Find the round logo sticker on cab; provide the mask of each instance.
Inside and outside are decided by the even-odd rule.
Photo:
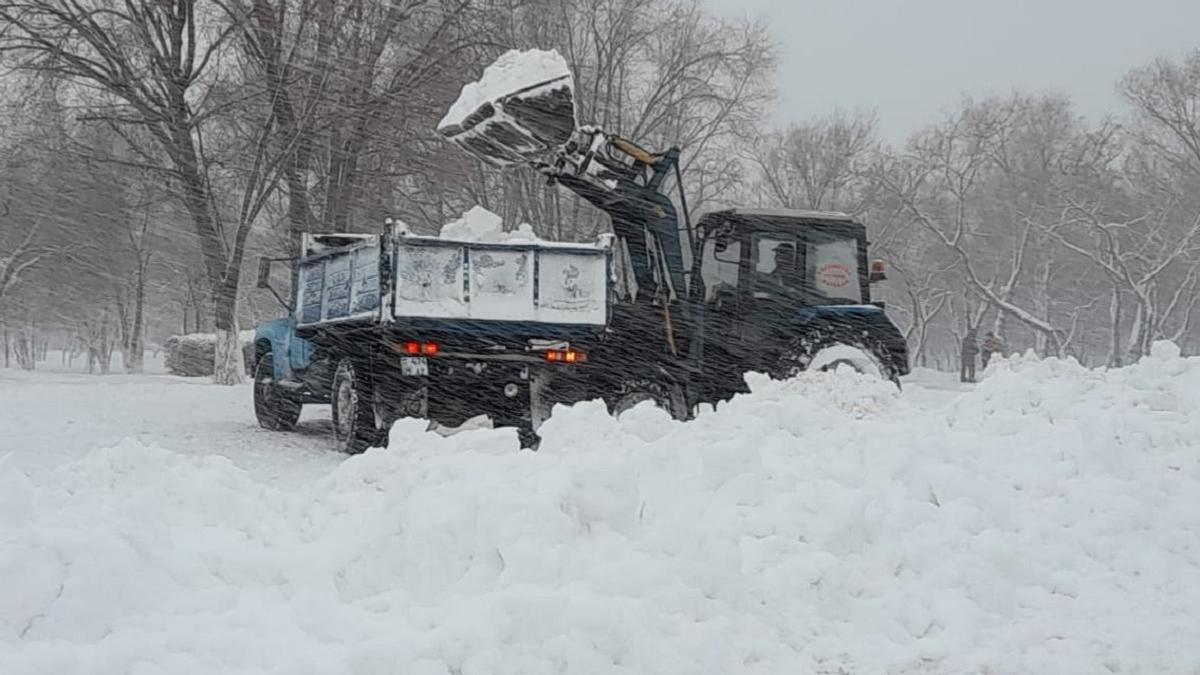
[[[817,271],[817,282],[821,285],[832,288],[841,288],[846,286],[850,283],[851,274],[850,269],[846,265],[839,263],[828,263],[819,267]]]

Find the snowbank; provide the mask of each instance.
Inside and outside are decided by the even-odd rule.
[[[440,238],[454,241],[500,243],[504,242],[517,243],[542,243],[528,223],[522,223],[514,230],[506,232],[503,228],[503,222],[501,217],[481,206],[476,205],[463,214],[460,218],[444,225],[439,234]]]
[[[464,85],[459,97],[439,123],[439,129],[459,123],[483,104],[530,86],[572,74],[565,60],[557,51],[533,50],[522,51],[513,49],[505,53],[484,70],[480,80]]]
[[[191,333],[172,336],[165,341],[163,347],[165,353],[164,360],[167,371],[171,374],[192,377],[209,376],[213,374],[215,357],[216,337],[215,333]],[[255,336],[255,330],[242,330],[238,335],[247,372],[251,372],[253,368],[253,343]]]
[[[596,403],[555,411],[539,453],[520,452],[510,430],[480,430],[442,438],[415,422],[395,425],[389,448],[354,457],[316,484],[284,486],[259,482],[221,458],[196,459],[131,441],[31,477],[0,465],[0,575],[7,583],[0,614],[0,672],[558,673],[1186,673],[1200,661],[1200,415],[1200,362],[1159,346],[1152,357],[1126,369],[1089,371],[1068,360],[1000,359],[980,386],[938,409],[922,409],[888,385],[849,373],[807,373],[785,384],[752,376],[753,392],[683,424],[644,404],[615,421]]]

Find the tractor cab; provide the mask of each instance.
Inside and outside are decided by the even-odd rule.
[[[705,215],[696,226],[697,257],[694,262],[693,275],[698,281],[693,299],[715,310],[746,309],[760,306],[772,308],[870,304],[871,273],[868,267],[865,228],[845,214],[813,211],[731,209]]]
[[[865,227],[843,213],[764,209],[731,209],[706,214],[695,226],[695,254],[691,270],[690,301],[704,315],[702,358],[707,372],[756,370],[775,373],[780,367],[780,359],[824,343],[859,344],[870,341],[873,352],[896,355],[894,367],[885,363],[891,373],[907,372],[902,341],[878,305],[872,304],[870,284],[884,278],[881,262],[869,263]],[[719,385],[709,398],[724,398],[741,388],[740,376]]]

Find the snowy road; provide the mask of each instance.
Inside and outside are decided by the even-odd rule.
[[[161,374],[138,376],[116,375],[99,376],[57,372],[47,373],[0,369],[0,409],[4,422],[0,424],[0,455],[12,451],[6,461],[27,471],[41,470],[84,457],[90,451],[113,446],[128,439],[196,456],[216,455],[224,457],[259,480],[311,480],[329,473],[344,457],[331,451],[329,411],[327,406],[307,406],[296,430],[287,434],[263,430],[253,418],[251,386],[225,387],[211,385],[206,378],[184,378]],[[924,410],[936,410],[970,389],[942,372],[922,371],[907,380],[903,396]]]
[[[680,673],[1164,673],[1194,675],[1200,665],[1200,442],[1200,359],[1182,359],[1166,344],[1142,364],[1116,371],[1087,371],[1071,363],[1018,359],[999,363],[975,389],[927,372],[908,382],[902,395],[883,383],[842,373],[804,375],[786,384],[754,379],[753,392],[683,425],[645,406],[616,421],[591,403],[555,413],[539,453],[519,452],[509,430],[477,430],[443,438],[402,422],[392,432],[392,447],[349,459],[330,452],[323,410],[312,411],[296,434],[269,433],[254,425],[247,387],[229,389],[168,377],[0,373],[0,674],[28,673]]]
[[[112,446],[128,439],[186,454],[224,456],[259,480],[306,480],[325,474],[343,458],[329,452],[329,420],[327,406],[309,406],[295,433],[277,434],[260,428],[253,417],[250,385],[230,388],[211,385],[206,378],[184,378],[165,375],[128,376],[124,375],[93,376],[71,373],[28,373],[0,368],[0,449],[13,452],[8,460],[27,470],[38,470],[80,458],[97,449]]]

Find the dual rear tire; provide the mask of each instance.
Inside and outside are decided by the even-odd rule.
[[[386,429],[377,416],[377,405],[373,383],[368,373],[357,367],[351,359],[342,359],[338,364],[332,379],[330,398],[335,449],[346,454],[358,454],[370,447],[381,445],[386,439]]]

